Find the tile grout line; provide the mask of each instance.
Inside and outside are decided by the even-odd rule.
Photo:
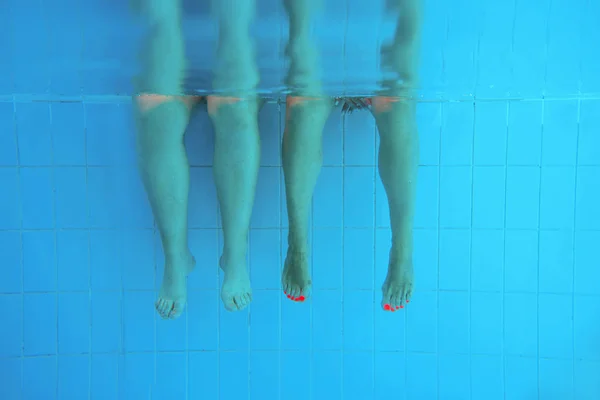
[[[54,294],[55,298],[56,328],[56,363],[57,379],[55,383],[56,385],[56,395],[59,399],[60,378],[59,347],[60,320],[59,315],[60,310],[59,303],[59,299],[60,295],[58,290],[59,284],[58,252],[57,237],[56,188],[56,177],[54,168],[50,168],[50,175],[52,195],[52,208],[54,253],[53,260],[55,269],[54,273],[55,283],[55,289]],[[54,150],[54,144],[52,130],[52,111],[51,104],[47,104],[47,111],[50,124],[48,133],[50,144],[50,158],[53,165],[55,157]],[[88,372],[90,367],[88,362]]]
[[[283,241],[283,200],[285,195],[284,191],[285,187],[281,185],[284,178],[283,173],[283,167],[279,171],[279,179],[278,183],[279,189],[279,262],[280,268],[283,268],[283,251],[282,247]],[[282,333],[283,309],[282,304],[283,298],[280,293],[278,297],[278,315],[279,319],[278,330],[278,373],[278,385],[277,392],[279,400],[281,399],[281,375],[282,359],[281,361]],[[281,118],[282,120],[282,103],[277,103],[278,114],[278,119],[279,151],[281,157],[282,155],[282,142],[283,138]],[[278,290],[283,290],[283,287]]]
[[[436,231],[437,251],[437,261],[436,288],[435,290],[436,306],[437,315],[436,313],[436,384],[439,388],[439,355],[437,355],[438,351],[439,329],[439,307],[440,301],[439,297],[440,289],[440,259],[441,223],[441,169],[443,145],[445,108],[442,104],[439,108],[440,114],[439,143],[438,148],[437,184],[437,200],[436,204],[437,212],[437,227]],[[407,381],[408,377],[407,371],[408,363],[405,359],[405,381]],[[439,390],[436,388],[436,398],[439,398]],[[405,340],[405,352],[406,350],[406,338]]]
[[[468,316],[468,331],[467,331],[469,347],[468,351],[469,355],[468,360],[469,370],[472,371],[472,310],[473,262],[473,237],[474,223],[475,181],[475,166],[474,168],[477,127],[477,106],[475,102],[473,104],[473,121],[471,145],[471,161],[470,176],[471,180],[470,197],[470,201],[471,205],[470,210],[469,246],[469,267],[468,290],[468,308],[467,312]],[[473,398],[471,390],[472,386],[472,377],[469,373],[469,399]]]
[[[505,153],[505,160],[506,164],[504,168],[504,195],[503,238],[502,272],[501,293],[501,351],[502,377],[501,375],[503,393],[506,393],[506,367],[505,336],[506,330],[505,325],[506,305],[505,307],[506,295],[506,249],[507,237],[506,233],[507,217],[507,211],[508,167],[510,135],[510,120],[511,104],[507,102],[506,113],[506,130]]]
[[[572,371],[572,395],[575,399],[576,364],[575,359],[576,346],[575,345],[575,324],[576,320],[575,315],[575,281],[576,275],[575,271],[576,249],[576,242],[577,238],[576,234],[577,216],[578,167],[579,153],[580,128],[581,120],[581,101],[578,101],[577,129],[575,153],[574,179],[573,210],[572,248],[571,256],[572,255],[571,263],[572,267],[571,286],[571,313],[572,323],[571,328],[572,350],[572,363],[571,367]]]
[[[342,233],[341,241],[342,247],[341,256],[342,260],[340,293],[341,297],[341,341],[340,345],[341,353],[340,377],[341,393],[341,398],[344,399],[344,364],[345,356],[344,335],[345,331],[344,326],[344,307],[345,293],[344,286],[345,278],[344,280],[345,260],[345,220],[345,188],[346,190],[345,181],[346,173],[345,169],[346,149],[345,147],[346,143],[345,139],[346,127],[346,117],[341,115],[342,133],[340,139],[342,142],[342,162],[343,166],[341,171],[342,175],[342,200],[341,204],[342,224],[341,235]]]

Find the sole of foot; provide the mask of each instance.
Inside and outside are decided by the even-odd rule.
[[[176,319],[183,313],[187,300],[187,276],[194,270],[196,263],[195,258],[189,253],[181,257],[170,259],[165,262],[165,268],[163,276],[163,280],[158,298],[155,304],[156,309],[162,319]]]
[[[221,298],[226,310],[231,311],[240,311],[249,305],[252,300],[252,293],[251,284],[245,264],[245,260],[241,260],[237,262],[232,262],[221,257],[219,264],[224,274],[224,279],[221,290]]]
[[[382,292],[383,296],[382,303],[382,307],[384,311],[394,312],[400,309],[404,308],[405,304],[409,303],[412,295],[414,279],[413,264],[411,260],[407,261],[401,261],[390,259],[387,276],[382,287]]]
[[[289,299],[296,302],[303,302],[310,297],[312,285],[309,268],[308,257],[306,252],[296,252],[289,249],[284,264],[284,269],[282,275],[282,285],[284,293],[287,297]]]

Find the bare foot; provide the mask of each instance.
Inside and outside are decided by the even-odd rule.
[[[301,302],[305,301],[310,296],[312,285],[309,268],[308,257],[307,252],[296,251],[289,249],[285,260],[284,269],[282,275],[282,284],[284,292],[288,298],[294,301]]]
[[[252,291],[249,277],[245,264],[245,259],[238,262],[234,262],[227,260],[222,256],[219,263],[224,273],[224,279],[221,291],[221,298],[225,307],[229,311],[239,311],[245,308],[252,300]]]
[[[387,276],[382,288],[383,295],[382,306],[384,310],[393,312],[399,309],[404,308],[404,304],[409,302],[412,295],[414,278],[412,258],[407,260],[397,257],[390,256]]]
[[[155,306],[156,310],[163,319],[174,319],[178,317],[182,314],[186,304],[187,298],[187,276],[193,271],[196,261],[189,251],[185,256],[166,260],[165,265],[162,285]]]

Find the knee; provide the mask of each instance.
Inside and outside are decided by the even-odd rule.
[[[255,98],[250,98],[227,96],[208,96],[207,101],[207,110],[215,129],[215,134],[220,136],[225,133],[229,135],[239,132],[245,132],[257,125],[258,102]]]

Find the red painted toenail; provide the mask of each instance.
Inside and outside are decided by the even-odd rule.
[[[390,311],[392,312],[395,312],[395,309],[393,308],[392,307]]]
[[[389,304],[385,304],[384,306],[384,310],[390,310],[391,308]]]
[[[401,308],[401,306],[396,306],[396,310],[397,309]]]
[[[409,300],[406,300],[406,303],[409,303]]]
[[[301,295],[301,296],[298,297],[298,301],[299,301],[303,302],[305,299],[305,297]]]
[[[401,304],[400,308],[404,308],[403,304],[402,306]]]
[[[289,299],[293,298],[292,297],[292,296],[288,294],[287,297]]]

